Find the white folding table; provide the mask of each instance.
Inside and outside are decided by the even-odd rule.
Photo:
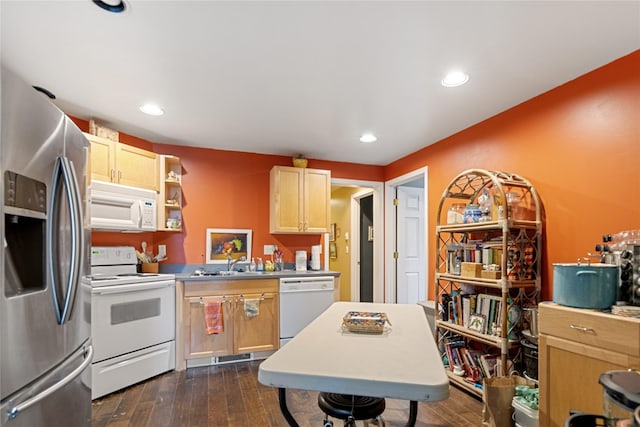
[[[262,384],[279,388],[280,409],[291,427],[299,426],[286,406],[286,388],[301,389],[361,396],[401,399],[410,401],[410,417],[407,427],[415,425],[418,401],[439,401],[449,398],[449,383],[442,361],[422,307],[418,305],[336,302],[304,329],[286,345],[268,358],[259,367],[258,379]],[[385,312],[391,324],[382,334],[363,334],[344,331],[342,327],[342,319],[350,311]]]

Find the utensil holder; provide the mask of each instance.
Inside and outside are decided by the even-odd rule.
[[[155,273],[157,274],[159,270],[159,263],[142,263],[141,266],[141,272],[144,273]]]

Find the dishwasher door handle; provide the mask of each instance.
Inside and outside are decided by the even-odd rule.
[[[279,292],[280,294],[291,293],[297,293],[318,292],[326,292],[331,291],[331,293],[334,289],[332,285],[331,287],[327,287],[321,288],[315,287],[311,288],[307,287],[291,289],[283,289],[281,288]]]

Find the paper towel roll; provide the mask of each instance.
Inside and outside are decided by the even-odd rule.
[[[321,268],[321,250],[322,246],[320,245],[315,245],[311,247],[311,269],[314,270],[320,270]]]

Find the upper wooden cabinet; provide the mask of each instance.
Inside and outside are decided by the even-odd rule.
[[[330,215],[331,180],[330,171],[324,170],[279,166],[274,166],[270,173],[270,233],[323,233],[329,231]]]
[[[157,156],[155,153],[108,139],[85,133],[85,137],[91,142],[91,179],[159,191],[159,168]]]

